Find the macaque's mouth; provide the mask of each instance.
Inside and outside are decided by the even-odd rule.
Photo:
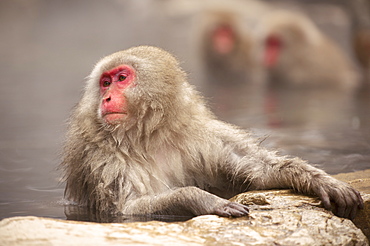
[[[127,112],[107,112],[103,114],[103,118],[104,117],[108,115],[116,114],[120,114],[127,115]]]
[[[120,122],[121,120],[126,118],[127,114],[126,112],[107,112],[102,115],[103,119],[108,123]]]

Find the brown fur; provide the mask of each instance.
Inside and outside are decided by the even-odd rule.
[[[155,47],[141,46],[118,52],[104,58],[95,66],[88,79],[84,95],[72,115],[64,151],[62,167],[65,171],[66,187],[66,198],[101,212],[131,214],[157,214],[190,215],[215,214],[223,216],[242,216],[248,214],[248,209],[243,205],[232,203],[225,199],[244,191],[254,189],[289,188],[308,194],[316,194],[322,198],[326,207],[330,207],[329,198],[339,206],[338,212],[339,216],[352,217],[362,202],[359,193],[346,184],[332,178],[322,171],[311,166],[297,158],[291,159],[279,156],[261,147],[244,130],[217,120],[205,105],[201,97],[188,82],[176,59],[168,53]],[[136,70],[135,86],[126,90],[125,95],[128,105],[128,117],[126,121],[113,125],[106,124],[99,116],[99,105],[102,99],[99,93],[99,80],[101,73],[121,64],[128,64]]]

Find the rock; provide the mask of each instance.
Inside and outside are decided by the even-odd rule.
[[[356,226],[362,230],[366,237],[370,240],[370,194],[364,194],[362,196],[364,200],[364,209],[359,211],[356,217],[353,221],[353,222]]]
[[[232,199],[250,205],[250,216],[236,219],[222,218],[214,215],[200,216],[185,222],[168,223],[155,221],[128,223],[111,223],[103,224],[88,222],[67,221],[35,217],[16,217],[4,219],[0,223],[0,245],[89,245],[116,245],[120,244],[139,245],[253,245],[369,245],[365,235],[350,220],[337,217],[320,207],[320,202],[317,198],[298,195],[288,190],[278,190],[274,191],[260,191],[248,192],[237,196]],[[365,197],[367,206],[369,206],[370,196]]]
[[[252,216],[260,211],[268,211],[268,214],[275,218],[277,213],[289,211],[296,215],[302,213],[301,209],[307,214],[309,210],[320,211],[329,215],[330,218],[334,217],[338,219],[345,220],[360,228],[367,238],[370,239],[370,194],[362,194],[364,201],[364,210],[359,210],[357,215],[353,222],[349,220],[336,217],[330,212],[321,207],[321,201],[316,197],[312,197],[296,194],[290,190],[273,190],[269,191],[253,191],[237,195],[230,200],[249,205],[251,211],[253,211]],[[311,230],[315,231],[315,227],[320,223],[322,227],[325,227],[325,223],[332,223],[328,220],[323,220],[323,215],[312,212],[311,213],[312,218],[305,218],[309,220],[304,221],[304,216],[301,222],[303,228],[309,226]],[[284,226],[289,220],[289,214],[287,218],[282,218],[283,223],[285,221]],[[310,223],[315,223],[312,225],[308,224]],[[316,223],[311,221],[316,220]]]
[[[368,170],[357,171],[357,172],[346,173],[342,173],[332,176],[340,180],[347,182],[352,186],[360,191],[365,193],[370,194],[370,169],[366,169]]]

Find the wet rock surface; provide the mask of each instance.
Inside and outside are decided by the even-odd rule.
[[[66,221],[36,217],[16,217],[5,219],[0,222],[0,245],[80,245],[115,245],[119,244],[140,245],[250,245],[368,245],[368,240],[362,231],[350,220],[337,217],[320,206],[320,202],[317,198],[298,195],[288,190],[273,190],[271,191],[257,191],[241,194],[233,198],[233,200],[250,205],[250,216],[236,219],[222,218],[214,215],[200,216],[185,222],[166,223],[157,221],[128,223],[111,223],[103,224],[87,222]],[[356,219],[363,222],[368,215],[370,203],[370,195],[365,194],[366,209],[362,211]]]

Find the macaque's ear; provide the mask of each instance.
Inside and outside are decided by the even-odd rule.
[[[266,38],[264,46],[264,52],[263,63],[265,67],[270,68],[275,67],[278,61],[281,51],[283,43],[280,37],[276,35],[271,34]]]
[[[230,25],[218,25],[212,32],[211,38],[212,42],[213,50],[214,48],[215,52],[223,55],[231,53],[234,50],[236,41],[235,31],[233,29]]]

